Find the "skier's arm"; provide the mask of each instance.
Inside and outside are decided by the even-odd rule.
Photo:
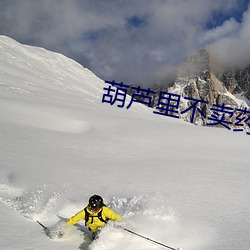
[[[73,225],[80,221],[80,220],[84,220],[85,216],[85,212],[86,211],[82,210],[80,211],[69,219],[67,222],[67,224]]]
[[[105,208],[105,216],[106,218],[111,220],[114,221],[120,222],[122,220],[120,216],[120,215],[117,214],[112,210],[106,207]]]

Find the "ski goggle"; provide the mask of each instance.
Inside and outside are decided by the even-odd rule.
[[[91,205],[89,206],[91,210],[96,212],[96,211],[100,210],[100,207],[99,207],[95,205]]]

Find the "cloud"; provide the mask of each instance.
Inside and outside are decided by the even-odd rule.
[[[222,25],[212,29],[204,31],[204,33],[201,37],[200,42],[202,44],[210,44],[214,42],[218,41],[226,37],[230,36],[238,31],[240,27],[240,25],[233,17],[228,20],[225,20],[223,24]]]
[[[214,42],[210,44],[210,50],[213,54],[214,57],[218,64],[224,65],[226,67],[244,67],[250,64],[250,58],[249,54],[250,48],[250,9],[244,13],[241,23],[238,23],[238,27],[232,31],[234,32],[229,33],[220,39],[215,40]],[[226,24],[221,27],[221,29],[227,29]]]
[[[21,42],[42,46],[48,49],[60,52],[78,61],[105,80],[123,81],[127,83],[141,83],[145,85],[149,85],[157,81],[163,81],[167,77],[167,73],[184,58],[199,49],[212,44],[215,51],[220,51],[223,46],[232,47],[236,46],[238,39],[242,41],[249,37],[247,12],[245,13],[242,23],[233,17],[234,11],[239,9],[239,0],[199,0],[157,0],[153,1],[149,0],[115,0],[74,0],[70,1],[64,0],[51,0],[37,1],[29,0],[15,1],[1,0],[0,5],[0,33],[10,36]],[[213,29],[207,29],[207,24],[212,21],[215,12],[227,17],[222,24],[215,23]],[[243,48],[248,48],[245,43]],[[232,34],[238,34],[237,38]]]

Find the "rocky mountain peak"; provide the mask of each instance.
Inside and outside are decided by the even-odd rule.
[[[197,108],[200,108],[206,117],[211,116],[212,113],[211,108],[215,105],[223,105],[234,110],[245,108],[249,108],[246,102],[231,95],[237,91],[239,92],[248,84],[249,86],[249,78],[250,74],[246,74],[246,72],[236,73],[226,73],[218,75],[212,70],[213,66],[211,62],[209,51],[204,48],[193,55],[189,57],[179,66],[177,76],[172,86],[168,87],[168,92],[177,94],[181,96],[180,103],[180,113],[181,118],[187,121],[191,121],[193,113],[193,109],[190,109],[188,113],[183,111],[188,110],[191,105],[193,105],[194,101],[190,101],[190,98],[202,101],[198,103]],[[195,112],[193,123],[203,125],[207,125],[207,118],[203,117],[199,112]],[[232,124],[235,120],[237,112],[234,115],[228,118]],[[240,74],[245,76],[245,78],[240,77]]]
[[[163,105],[164,101],[168,107],[174,107],[175,111],[169,110],[168,115],[177,115],[176,111],[177,107],[177,104],[175,100],[170,98],[170,94],[166,94],[165,100],[160,103],[159,100],[161,92],[171,93],[180,97],[178,105],[178,117],[193,124],[206,126],[209,124],[208,120],[214,115],[213,112],[215,106],[223,106],[225,110],[232,110],[231,115],[228,111],[220,114],[226,122],[230,128],[234,128],[240,112],[239,110],[243,110],[250,111],[246,100],[242,100],[233,95],[237,93],[250,98],[250,66],[243,70],[239,70],[223,72],[218,73],[208,50],[206,49],[201,49],[201,50],[189,57],[178,67],[176,77],[171,85],[168,84],[159,86],[156,85],[151,89],[156,92],[156,96],[152,96],[153,102],[152,108]],[[220,124],[213,125],[216,127],[226,127]],[[244,125],[245,130],[250,128],[246,125]],[[245,112],[247,116],[250,115],[246,112]]]
[[[206,74],[206,72],[210,70],[210,61],[209,54],[208,50],[204,49],[201,49],[200,51],[189,57],[178,67],[177,72],[177,77],[194,77],[198,75]]]

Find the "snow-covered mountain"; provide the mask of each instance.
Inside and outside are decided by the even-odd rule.
[[[189,112],[184,112],[194,103],[195,102],[185,98],[191,98],[199,101],[197,107],[201,110],[205,117],[199,112],[195,112],[193,123],[204,125],[210,124],[208,119],[213,115],[213,105],[224,106],[233,110],[233,115],[228,115],[225,120],[232,123],[228,126],[231,128],[236,128],[237,121],[236,117],[240,114],[239,110],[250,110],[246,100],[240,99],[233,95],[235,91],[230,91],[230,86],[219,80],[216,73],[214,72],[213,67],[208,50],[202,49],[200,51],[186,59],[186,60],[178,69],[177,77],[173,85],[167,90],[171,93],[174,93],[181,96],[180,105],[180,113],[183,112],[180,117],[185,120],[190,122],[192,118],[193,110],[192,108]],[[249,130],[249,126],[245,125],[245,129]],[[223,127],[220,123],[217,127]]]
[[[221,73],[221,72],[217,74],[218,79],[224,83],[226,87],[229,92],[235,95],[239,95],[242,98],[246,98],[247,101],[250,102],[250,66],[247,66],[247,67],[235,69],[227,70],[225,72]]]
[[[175,248],[181,247],[185,250],[207,250],[218,249],[222,250],[249,249],[250,186],[249,157],[248,149],[250,137],[244,132],[234,132],[226,130],[195,126],[180,120],[155,114],[152,109],[134,102],[130,108],[119,108],[117,104],[102,103],[103,94],[108,85],[88,70],[65,56],[39,48],[22,45],[8,37],[0,36],[0,196],[1,225],[0,248],[6,250],[21,249],[76,249],[89,250],[119,249],[124,250],[139,249],[150,250],[163,248],[158,245],[109,225],[101,232],[100,237],[92,244],[84,234],[86,230],[83,222],[67,231],[62,239],[49,239],[35,220],[40,221],[51,228],[60,220],[58,216],[68,218],[83,208],[87,204],[89,196],[96,193],[102,195],[106,204],[122,216],[123,226],[145,236]],[[127,96],[127,104],[131,98]]]
[[[223,67],[216,64],[210,53],[207,49],[202,49],[188,58],[177,68],[175,80],[170,83],[165,83],[155,84],[151,89],[157,94],[150,94],[152,99],[151,108],[157,108],[160,106],[164,106],[168,107],[168,115],[178,117],[178,118],[197,125],[219,127],[231,129],[237,129],[240,127],[247,131],[250,130],[249,125],[245,123],[239,126],[239,120],[244,113],[246,121],[250,113],[249,103],[250,104],[249,94],[250,74],[249,67],[242,69],[221,70]],[[210,120],[214,120],[214,114],[215,104],[217,110],[225,110],[225,117],[221,118],[228,125],[217,124],[211,123]],[[218,115],[218,119],[223,116],[223,112],[217,111]],[[128,92],[131,96],[136,93],[136,89]],[[146,102],[147,97],[143,98],[137,98],[142,102]],[[139,85],[130,85],[136,87]],[[163,108],[162,112],[166,112]]]

